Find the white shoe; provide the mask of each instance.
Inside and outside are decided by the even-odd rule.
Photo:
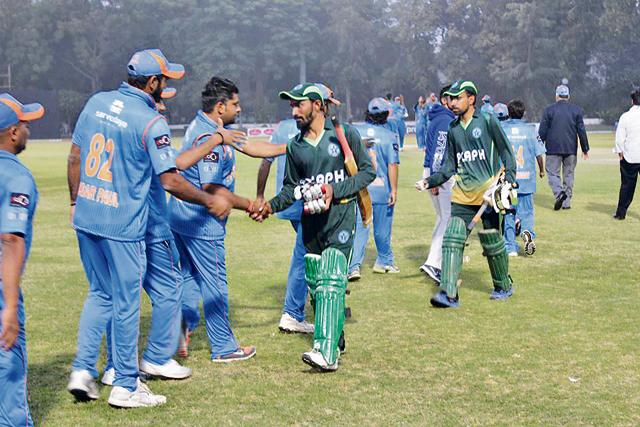
[[[518,257],[518,253],[514,251],[515,252],[509,252],[508,255],[510,257]]]
[[[123,387],[117,386],[113,387],[108,400],[109,404],[115,407],[127,408],[146,407],[150,407],[160,405],[166,403],[166,398],[165,396],[153,394],[146,384],[142,383],[138,378],[137,383],[137,388],[132,392]]]
[[[72,371],[67,388],[68,391],[75,396],[76,400],[81,401],[97,400],[100,396],[98,388],[92,375],[86,370],[79,370],[75,371]]]
[[[115,369],[113,368],[107,369],[109,370],[104,371],[101,381],[102,384],[108,386],[112,386],[115,379]]]
[[[392,274],[396,274],[400,273],[400,270],[397,266],[393,265],[381,265],[376,263],[373,268],[373,272],[375,273],[382,274],[388,273]]]
[[[144,373],[148,375],[165,379],[174,379],[178,380],[187,378],[192,375],[192,370],[179,364],[176,360],[170,359],[167,363],[160,365],[153,364],[142,359],[140,366],[140,370]]]
[[[356,281],[361,279],[361,275],[360,268],[355,268],[353,271],[349,272],[347,278],[349,282]]]
[[[338,360],[333,364],[329,365],[323,356],[322,353],[314,349],[303,353],[302,356],[302,361],[317,370],[325,372],[328,371],[336,371],[338,368]]]
[[[293,333],[314,334],[314,325],[308,322],[304,321],[300,322],[287,313],[284,313],[281,317],[279,324],[279,329],[283,332],[289,333]]]

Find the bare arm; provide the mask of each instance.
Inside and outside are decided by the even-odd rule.
[[[67,177],[70,199],[71,205],[75,204],[80,180],[80,148],[77,144],[72,144],[68,157],[67,172]]]
[[[251,141],[249,140],[241,146],[238,144],[231,144],[242,153],[251,157],[258,158],[276,157],[286,153],[286,144],[273,144],[262,141]]]
[[[220,218],[228,216],[232,207],[231,201],[227,198],[221,195],[214,194],[210,194],[195,187],[173,169],[161,174],[159,177],[162,185],[165,190],[179,199],[206,207],[210,214]]]
[[[26,251],[25,240],[21,235],[7,233],[1,235],[2,247],[2,255],[1,276],[3,287],[4,306],[2,312],[0,338],[0,344],[5,350],[9,350],[15,342],[19,331],[19,324],[17,315],[19,295],[19,289],[20,277]]]
[[[539,170],[539,175],[542,179],[545,175],[544,162],[544,157],[541,155],[540,155],[536,157],[536,158]]]
[[[207,140],[200,144],[193,146],[188,149],[181,152],[176,159],[176,165],[178,169],[185,170],[194,165],[210,153],[217,146],[223,143],[223,137],[219,134],[216,133],[208,138]]]
[[[253,205],[252,201],[246,198],[237,195],[230,191],[225,187],[221,185],[217,184],[203,184],[203,190],[207,193],[219,197],[223,197],[230,202],[231,206],[235,209],[246,211],[250,211],[252,209]]]
[[[388,170],[391,192],[388,204],[392,206],[396,203],[397,199],[398,178],[399,172],[399,164],[388,164]]]
[[[259,167],[257,179],[257,186],[256,193],[257,199],[264,199],[264,192],[266,187],[266,183],[269,175],[272,162],[265,159],[263,159]],[[286,151],[286,145],[285,147],[285,153]]]

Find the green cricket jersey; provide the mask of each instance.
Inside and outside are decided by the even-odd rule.
[[[336,135],[334,125],[327,119],[322,133],[315,142],[299,134],[291,139],[287,144],[285,173],[282,191],[269,202],[274,212],[282,211],[295,202],[294,189],[308,178],[312,178],[316,183],[333,185],[333,201],[331,207],[326,213],[302,216],[303,242],[312,253],[319,253],[327,247],[336,247],[349,250],[352,245],[355,226],[356,199],[358,191],[368,186],[377,177],[371,161],[359,134],[355,128],[343,124],[345,135],[358,167],[358,173],[352,177],[347,174],[344,164],[345,158]]]
[[[459,117],[450,124],[447,141],[447,156],[441,170],[428,178],[429,187],[438,186],[447,181],[451,176],[455,175],[456,184],[452,193],[452,202],[465,205],[481,205],[483,201],[483,194],[489,187],[500,170],[500,160],[504,166],[507,182],[515,183],[516,165],[511,145],[495,116],[483,114],[476,110],[471,121],[464,126]]]

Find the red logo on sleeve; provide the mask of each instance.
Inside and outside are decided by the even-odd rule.
[[[20,193],[11,193],[10,198],[10,206],[24,208],[28,208],[30,204],[30,198],[28,194]]]
[[[154,138],[154,140],[157,148],[160,149],[164,148],[172,146],[171,145],[171,139],[169,135],[165,134]]]

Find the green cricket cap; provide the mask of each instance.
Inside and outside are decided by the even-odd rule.
[[[468,91],[477,96],[478,91],[475,85],[472,81],[468,80],[458,80],[452,84],[449,90],[444,93],[444,95],[455,96],[459,96],[462,92]]]
[[[315,83],[303,83],[305,84],[300,84],[288,91],[283,91],[278,94],[281,99],[288,100],[302,101],[307,100],[319,100],[324,103],[324,98],[322,89],[318,87]]]

